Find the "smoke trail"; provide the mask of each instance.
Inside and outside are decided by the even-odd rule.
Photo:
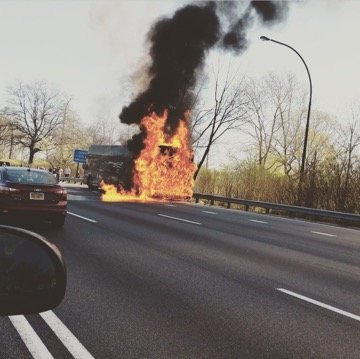
[[[288,10],[288,3],[284,1],[251,1],[250,6],[255,9],[255,10],[265,24],[269,24],[281,21],[286,17]]]
[[[215,3],[208,3],[204,6],[189,5],[177,11],[171,19],[164,19],[155,24],[148,37],[151,43],[150,54],[152,61],[149,71],[150,83],[148,89],[139,95],[129,106],[124,108],[120,116],[121,121],[128,124],[133,123],[139,123],[143,116],[149,113],[150,109],[159,113],[166,109],[170,109],[172,117],[169,121],[174,121],[177,113],[182,115],[189,107],[191,100],[191,89],[195,86],[196,76],[196,71],[203,64],[207,50],[211,48],[218,41],[220,25],[215,10]]]
[[[251,1],[244,13],[241,17],[233,21],[228,32],[224,36],[222,40],[222,47],[233,50],[237,53],[245,51],[248,46],[248,41],[246,36],[248,28],[252,25],[255,19],[255,15],[257,15],[261,22],[266,25],[271,25],[285,19],[288,9],[288,4],[283,1]],[[224,15],[231,15],[229,12]]]
[[[243,13],[236,14],[238,2],[225,1],[227,2],[210,2],[188,5],[176,11],[173,17],[160,20],[153,26],[148,35],[148,39],[151,45],[150,50],[151,64],[146,75],[151,79],[148,88],[137,96],[131,104],[123,109],[119,117],[124,124],[139,124],[143,117],[153,111],[159,114],[165,109],[169,110],[167,129],[170,133],[177,128],[179,120],[183,117],[184,112],[190,109],[194,99],[192,91],[196,83],[196,78],[203,65],[207,52],[216,45],[238,52],[244,51],[248,45],[246,37],[247,30],[257,16],[265,25],[281,20],[286,12],[287,4],[283,2],[263,1],[251,1]],[[146,136],[145,129],[141,128],[141,132],[128,141],[128,147],[136,158],[143,147],[143,141]],[[229,21],[228,31],[222,30],[221,16],[225,16]]]

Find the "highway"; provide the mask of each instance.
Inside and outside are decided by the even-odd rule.
[[[67,266],[68,282],[66,295],[59,307],[46,313],[12,317],[0,317],[0,358],[225,358],[360,358],[360,230],[188,203],[104,203],[99,200],[99,194],[84,188],[69,186],[68,216],[64,227],[57,230],[40,226],[31,229],[43,235],[60,248]]]

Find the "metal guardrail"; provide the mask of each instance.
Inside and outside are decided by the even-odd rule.
[[[258,208],[262,208],[266,209],[266,213],[269,214],[270,210],[274,210],[296,214],[310,216],[314,218],[329,218],[349,222],[354,222],[358,225],[360,225],[360,215],[356,214],[340,212],[296,206],[281,204],[272,203],[260,201],[249,200],[220,196],[205,194],[197,193],[193,193],[193,197],[196,201],[197,204],[200,199],[204,199],[209,200],[211,205],[213,205],[215,201],[227,203],[227,208],[230,208],[232,203],[239,204],[245,206],[245,210],[248,211],[250,207]]]
[[[354,223],[360,226],[360,215],[356,214],[332,211],[320,209],[316,209],[304,207],[260,201],[248,200],[207,194],[193,193],[193,197],[197,204],[201,198],[202,199],[209,200],[211,205],[213,205],[215,201],[227,203],[227,208],[230,208],[232,203],[243,205],[246,211],[249,211],[250,207],[259,208],[264,208],[269,215],[270,210],[274,210],[294,214],[304,215],[316,218],[327,218]],[[85,183],[84,178],[66,177],[60,177],[59,182],[78,183]]]
[[[59,180],[59,182],[77,183],[85,183],[84,180],[84,178],[67,177],[60,177]]]

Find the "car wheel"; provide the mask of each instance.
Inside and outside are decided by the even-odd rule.
[[[59,216],[52,219],[52,225],[57,228],[59,228],[63,226],[65,222],[65,218],[67,217],[64,216]]]

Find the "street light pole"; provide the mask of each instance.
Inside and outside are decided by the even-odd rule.
[[[271,41],[289,48],[297,54],[303,63],[306,69],[308,75],[310,87],[309,100],[308,108],[306,125],[304,139],[302,157],[300,172],[299,187],[299,196],[298,201],[300,202],[302,199],[303,191],[303,187],[305,168],[306,157],[308,137],[309,127],[310,116],[312,96],[312,82],[309,70],[306,63],[298,51],[289,45],[267,37],[265,36],[261,36],[260,39],[264,41]]]

